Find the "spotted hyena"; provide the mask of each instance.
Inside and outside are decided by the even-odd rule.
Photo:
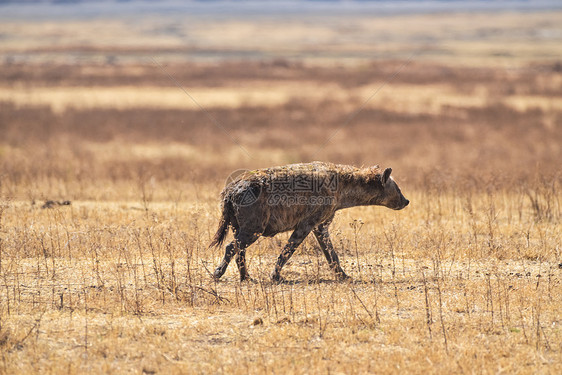
[[[348,277],[340,266],[339,259],[330,240],[328,228],[337,210],[355,206],[378,205],[397,210],[403,209],[410,203],[403,195],[395,181],[390,176],[391,168],[382,170],[378,167],[363,168],[319,162],[283,166],[245,172],[228,184],[221,193],[222,203],[222,216],[211,246],[220,246],[226,237],[229,227],[233,228],[234,240],[226,246],[224,258],[213,274],[217,280],[224,274],[229,263],[235,254],[240,276],[243,281],[249,277],[245,261],[246,248],[261,236],[272,237],[281,232],[293,231],[278,259],[271,277],[275,281],[279,281],[281,270],[297,248],[310,232],[314,234],[329,264],[339,279],[344,279]]]

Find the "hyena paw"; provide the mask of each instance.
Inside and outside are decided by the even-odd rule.
[[[225,271],[220,267],[219,267],[214,271],[213,276],[213,278],[218,281],[221,278]]]
[[[284,280],[280,275],[280,274],[275,272],[271,275],[271,279],[273,283],[278,284],[282,283]]]
[[[240,282],[250,283],[253,284],[258,284],[258,281],[256,279],[249,277],[246,278],[242,280],[241,278]]]
[[[257,284],[257,281],[249,276],[250,275],[246,274],[240,276],[240,282],[247,282],[255,284]]]
[[[351,280],[351,277],[346,274],[345,272],[341,271],[336,273],[336,277],[338,281],[347,281]]]

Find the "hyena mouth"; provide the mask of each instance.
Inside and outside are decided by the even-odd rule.
[[[409,205],[410,201],[409,200],[404,198],[397,207],[394,208],[394,210],[401,210],[405,208],[405,207]]]

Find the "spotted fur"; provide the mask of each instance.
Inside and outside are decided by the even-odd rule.
[[[246,172],[227,185],[221,194],[222,202],[222,213],[219,227],[210,246],[221,246],[231,226],[235,239],[226,246],[224,258],[213,274],[217,280],[224,274],[231,259],[236,255],[236,261],[242,282],[249,277],[245,259],[246,248],[261,236],[272,237],[281,232],[293,231],[277,260],[271,279],[279,282],[282,268],[305,238],[312,232],[316,238],[329,265],[339,279],[348,278],[342,268],[330,239],[328,228],[337,210],[355,206],[378,205],[397,210],[403,209],[410,203],[402,194],[397,184],[390,176],[392,170],[388,168],[383,171],[377,166],[365,168],[319,162],[283,166]]]

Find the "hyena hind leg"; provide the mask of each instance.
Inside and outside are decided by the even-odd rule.
[[[238,253],[236,257],[236,263],[239,271],[240,277],[240,282],[251,279],[250,278],[246,264],[246,259],[245,257],[246,249],[241,249]]]
[[[240,280],[243,281],[249,277],[245,261],[245,256],[246,248],[259,238],[259,234],[248,235],[241,232],[236,235],[234,240],[226,246],[224,258],[214,272],[213,277],[218,280],[225,272],[233,256],[237,254],[236,261],[240,274]]]
[[[213,274],[213,276],[216,280],[220,279],[226,271],[227,268],[230,261],[237,251],[236,240],[231,241],[226,247],[225,252],[223,259],[219,265],[215,270]]]

